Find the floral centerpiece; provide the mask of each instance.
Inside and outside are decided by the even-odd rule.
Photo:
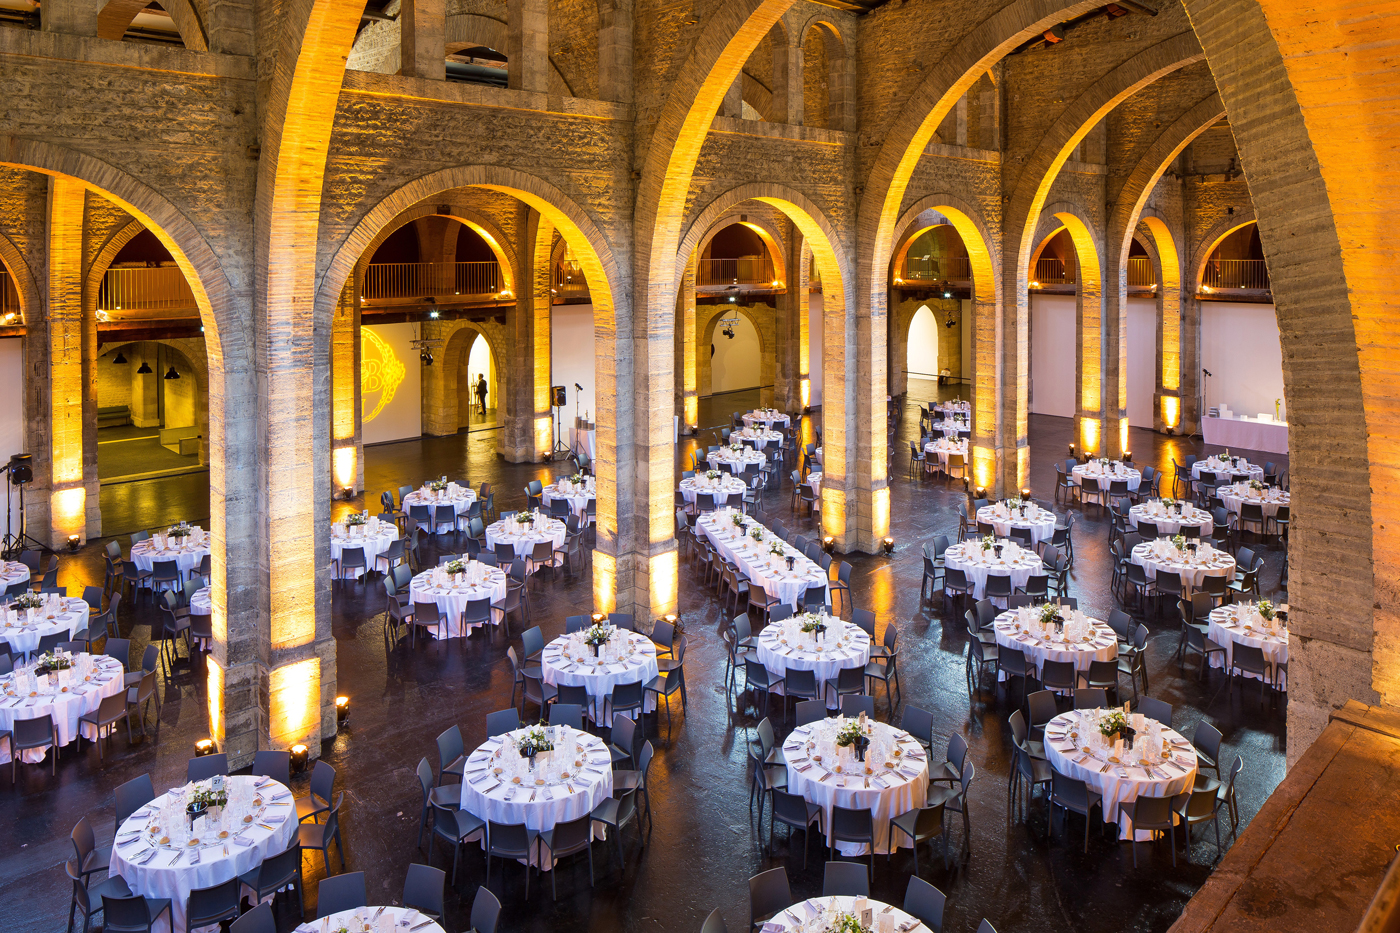
[[[1170,512],[1173,508],[1176,501],[1169,497],[1164,497],[1160,499],[1160,504],[1164,511]]]
[[[43,603],[43,599],[41,595],[33,592],[25,592],[17,596],[14,602],[15,607],[21,609],[36,609],[42,607]]]
[[[54,652],[50,652],[39,656],[36,667],[36,673],[47,674],[69,669],[73,666],[71,656]]]
[[[516,748],[523,755],[530,757],[539,752],[552,751],[554,748],[548,728],[544,723],[538,723],[521,730],[514,738]]]
[[[1184,536],[1180,534],[1176,534],[1171,539],[1173,546],[1179,551],[1183,551],[1186,545],[1186,540]]]
[[[1275,618],[1275,611],[1272,603],[1268,600],[1260,600],[1257,605],[1257,610],[1259,614],[1264,620],[1272,622]]]
[[[1040,619],[1041,623],[1046,625],[1055,624],[1061,624],[1063,621],[1063,616],[1060,605],[1054,603],[1045,603],[1040,608]]]
[[[1022,508],[1024,504],[1022,499],[1018,496],[1006,500],[1006,504],[1009,509],[1014,511]]]
[[[612,638],[612,627],[602,624],[594,624],[584,631],[582,637],[583,642],[591,647],[595,656],[599,653],[600,648]]]
[[[1127,729],[1127,722],[1124,714],[1121,710],[1115,709],[1101,716],[1099,722],[1099,730],[1102,735],[1110,740],[1123,734]]]
[[[815,613],[805,612],[797,616],[802,632],[808,634],[825,630],[826,626],[821,616]]]
[[[731,515],[733,523],[736,527],[741,528],[744,526],[744,518],[743,514],[735,510]]]
[[[763,534],[762,528],[755,527],[749,532],[749,536],[756,542],[761,541]]]
[[[585,482],[585,477],[581,472],[573,474],[569,479],[575,486],[582,486]]]
[[[706,471],[705,475],[708,480],[715,481],[721,478],[721,472],[716,469],[711,469]]]
[[[535,510],[528,509],[516,512],[515,521],[519,524],[532,525],[536,518]]]
[[[1105,457],[1100,457],[1098,461],[1102,469],[1108,469],[1111,462],[1109,458]]]
[[[729,450],[733,453],[737,454],[743,450],[743,445],[739,443],[731,443],[729,446]]]
[[[443,492],[447,487],[447,482],[441,479],[429,481],[427,485],[429,489],[435,492]]]
[[[995,537],[992,535],[984,535],[980,542],[982,551],[985,552],[991,550],[995,545]]]
[[[838,731],[835,738],[835,744],[839,747],[851,747],[864,738],[860,724],[858,720],[848,720]]]
[[[189,805],[202,805],[203,808],[228,806],[228,791],[222,787],[218,788],[195,786],[189,795],[188,800]]]
[[[444,567],[445,572],[451,575],[461,574],[465,572],[465,562],[459,559],[448,562]]]
[[[770,546],[769,553],[779,557],[784,556],[785,550],[783,542],[779,540],[774,540]]]
[[[859,918],[853,913],[841,913],[827,929],[827,933],[869,933],[869,929],[861,924]]]
[[[1265,487],[1263,483],[1258,480],[1251,479],[1249,483],[1249,488],[1255,492],[1262,492]]]
[[[362,512],[352,512],[346,518],[344,523],[348,526],[362,526],[367,523],[368,517]]]
[[[182,522],[177,525],[173,526],[168,529],[168,537],[182,539],[191,535],[191,529],[186,522]]]

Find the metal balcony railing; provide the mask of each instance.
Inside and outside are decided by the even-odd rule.
[[[1130,256],[1128,260],[1127,275],[1127,287],[1149,288],[1157,284],[1154,267],[1149,256]]]
[[[1212,259],[1207,261],[1202,275],[1201,284],[1203,288],[1216,289],[1242,289],[1265,290],[1271,287],[1265,260],[1246,260]]]
[[[766,255],[761,257],[744,257],[728,259],[697,260],[696,287],[723,286],[734,284],[747,285],[770,285],[774,280],[774,273],[771,261]]]
[[[15,321],[7,321],[6,318],[12,315],[17,319],[21,310],[18,295],[12,278],[7,270],[0,269],[0,324],[15,323]]]
[[[193,294],[180,269],[175,266],[154,267],[109,268],[99,288],[98,309],[106,312],[125,311],[164,311],[196,308],[196,303]]]
[[[901,276],[904,281],[918,282],[923,281],[967,281],[971,279],[969,257],[956,255],[929,258],[906,256],[905,267]]]
[[[581,269],[574,267],[556,266],[554,270],[553,287],[556,299],[564,300],[585,299],[589,297],[589,289],[584,275]]]
[[[1067,268],[1063,260],[1056,258],[1041,258],[1036,261],[1032,282],[1042,285],[1060,285],[1075,284],[1074,270]]]
[[[418,299],[430,297],[446,300],[454,296],[484,296],[498,294],[501,288],[498,262],[493,261],[483,262],[428,263],[373,263],[366,266],[361,295],[363,301],[402,299]]]

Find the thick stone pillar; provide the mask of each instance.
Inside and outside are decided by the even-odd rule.
[[[551,373],[550,316],[552,305],[551,247],[554,231],[550,221],[521,202],[517,209],[516,277],[517,303],[510,320],[511,344],[510,359],[504,366],[503,414],[504,428],[500,436],[500,451],[508,462],[541,462],[548,459],[553,445],[553,415],[549,390]]]
[[[694,433],[698,427],[698,345],[695,283],[696,265],[696,256],[693,252],[686,265],[677,299],[678,309],[678,324],[681,366],[681,377],[678,381],[682,404],[682,424],[686,433]]]
[[[513,89],[544,93],[548,92],[548,0],[520,0],[507,4],[507,32],[508,86]]]
[[[354,493],[364,490],[364,474],[361,411],[361,363],[359,290],[352,278],[342,291],[332,324],[331,345],[331,445],[332,493],[337,496],[347,489]]]
[[[599,7],[598,57],[600,99],[621,103],[631,103],[633,95],[633,0],[604,0]]]
[[[1125,370],[1127,353],[1126,264],[1120,260],[1120,252],[1110,247],[1106,252],[1105,277],[1106,288],[1101,296],[1103,381],[1101,397],[1102,422],[1101,435],[1104,441],[1101,448],[1106,456],[1119,457],[1127,448],[1127,374]]]
[[[784,284],[786,292],[777,298],[775,313],[775,361],[773,394],[775,406],[786,411],[800,411],[804,409],[803,384],[806,374],[803,367],[804,329],[808,314],[808,296],[803,258],[805,245],[801,232],[790,221],[784,229],[785,263],[788,279]]]
[[[1202,417],[1209,411],[1208,400],[1203,399],[1203,383],[1210,381],[1203,378],[1201,362],[1201,303],[1192,292],[1189,286],[1184,285],[1181,298],[1180,345],[1181,386],[1179,390],[1181,414],[1178,433],[1189,434],[1200,430]]]
[[[45,333],[49,390],[47,412],[49,450],[35,450],[36,460],[49,460],[49,527],[43,530],[30,523],[30,534],[57,550],[63,548],[71,534],[86,541],[89,483],[85,473],[84,434],[84,399],[88,391],[84,347],[85,338],[82,309],[83,232],[86,200],[84,188],[76,180],[53,176],[49,183]],[[91,498],[97,498],[95,469],[91,478]]]
[[[43,4],[40,13],[41,31],[81,36],[94,37],[98,35],[98,15],[101,4],[86,0],[51,0]]]
[[[403,0],[400,11],[401,74],[405,76],[445,80],[445,0]]]
[[[774,35],[773,53],[771,113],[774,121],[799,126],[803,121],[803,52],[800,39],[794,31],[780,31]]]

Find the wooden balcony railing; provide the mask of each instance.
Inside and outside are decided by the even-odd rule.
[[[906,256],[905,265],[901,278],[907,282],[942,281],[967,281],[971,278],[969,257],[955,255],[933,258]]]
[[[748,285],[770,285],[774,280],[774,273],[771,261],[766,255],[761,257],[744,257],[732,259],[697,260],[696,287],[725,286],[733,284]]]
[[[1267,266],[1265,260],[1246,260],[1212,259],[1207,261],[1202,275],[1201,286],[1206,289],[1242,289],[1265,290],[1271,288]]]
[[[1041,285],[1066,285],[1075,283],[1075,278],[1073,270],[1068,270],[1063,260],[1056,258],[1041,258],[1036,261],[1032,282]]]
[[[155,267],[109,268],[99,288],[98,309],[106,312],[149,311],[173,311],[197,308],[191,289],[177,266]]]
[[[1149,288],[1156,285],[1155,269],[1149,256],[1130,256],[1128,260],[1127,275],[1127,287]]]
[[[498,294],[501,288],[498,262],[422,263],[374,263],[366,266],[361,292],[362,301],[371,301],[399,299],[418,299],[432,297],[446,300],[454,296],[484,296]]]

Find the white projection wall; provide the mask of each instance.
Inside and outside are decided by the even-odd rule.
[[[907,349],[906,368],[911,378],[935,379],[939,372],[939,333],[941,328],[928,306],[921,306],[916,312],[911,322]]]
[[[818,407],[822,405],[823,365],[822,353],[823,341],[823,295],[813,292],[809,297],[809,338],[808,342],[809,352],[809,406]]]
[[[7,463],[13,454],[25,452],[34,453],[23,449],[24,427],[24,415],[23,342],[21,338],[0,339],[0,397],[11,400],[9,404],[0,407],[0,463]],[[18,491],[7,485],[11,490],[11,507],[13,511],[14,530],[18,532]]]
[[[362,400],[363,443],[370,444],[421,437],[421,364],[418,353],[409,345],[414,338],[414,324],[400,323],[362,326]],[[439,359],[433,365],[442,365]]]
[[[1202,366],[1214,375],[1205,380],[1207,408],[1227,403],[1234,413],[1255,416],[1261,413],[1274,414],[1274,400],[1283,398],[1281,355],[1278,326],[1273,305],[1206,301],[1201,303],[1202,327]],[[1281,418],[1287,419],[1286,407],[1280,406]]]
[[[1030,408],[1032,413],[1074,417],[1075,408],[1076,362],[1075,344],[1077,304],[1073,296],[1032,294],[1029,299],[1031,319],[1031,371],[1033,389]]]
[[[758,387],[761,383],[760,366],[760,346],[756,329],[746,315],[737,312],[738,323],[733,325],[734,337],[730,338],[724,335],[721,327],[716,326],[712,339],[714,354],[711,360],[711,391],[715,394]],[[709,352],[709,347],[701,347],[700,352]]]
[[[595,400],[595,360],[593,308],[591,304],[554,305],[551,314],[551,349],[552,385],[564,385],[567,389],[567,404],[562,414],[566,431],[573,423],[576,396],[580,396],[575,387],[576,383],[583,386],[578,408],[579,416],[587,414],[596,422],[597,406]]]
[[[1127,305],[1127,378],[1128,390],[1127,409],[1130,426],[1152,428],[1154,420],[1153,398],[1156,382],[1156,300],[1129,298]]]

